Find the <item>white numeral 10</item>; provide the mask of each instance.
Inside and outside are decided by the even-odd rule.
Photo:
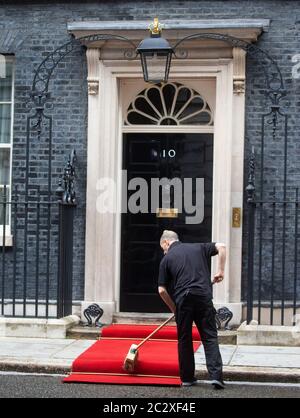
[[[170,158],[174,158],[176,155],[176,151],[173,149],[171,149],[167,151],[164,149],[162,152],[162,157],[165,158],[167,157],[165,156],[169,156]]]

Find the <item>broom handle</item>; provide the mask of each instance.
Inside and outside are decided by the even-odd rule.
[[[162,324],[157,328],[147,337],[136,347],[136,351],[139,348],[148,340],[157,332],[169,322],[173,319],[175,315],[173,315],[169,318]]]

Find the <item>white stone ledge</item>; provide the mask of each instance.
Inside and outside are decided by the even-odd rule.
[[[270,19],[218,19],[196,20],[179,20],[175,19],[173,20],[163,20],[162,22],[164,30],[185,30],[190,29],[194,30],[209,29],[232,29],[255,28],[267,31],[270,25]],[[145,21],[82,21],[68,22],[67,27],[69,31],[88,30],[121,30],[147,30],[149,24],[149,20]]]
[[[257,325],[247,325],[245,321],[238,329],[237,334],[237,345],[266,346],[277,346],[286,347],[284,346],[299,347],[300,345],[300,330],[299,326],[279,326]]]
[[[0,317],[0,337],[20,337],[57,339],[58,338],[66,338],[66,334],[68,329],[73,326],[79,324],[80,318],[75,315],[71,315],[60,319],[47,319],[25,318],[12,318]]]

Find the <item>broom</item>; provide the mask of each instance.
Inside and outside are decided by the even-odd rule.
[[[173,315],[169,318],[162,324],[157,328],[147,337],[140,343],[138,345],[134,344],[132,344],[124,361],[123,366],[123,370],[129,373],[133,373],[135,368],[135,366],[138,360],[138,349],[147,341],[157,332],[169,322],[173,319],[175,315]]]

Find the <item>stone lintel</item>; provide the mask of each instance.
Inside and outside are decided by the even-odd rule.
[[[232,36],[248,42],[256,42],[262,32],[268,31],[270,20],[266,19],[220,19],[192,20],[178,21],[175,19],[161,22],[163,26],[163,36],[169,40],[172,45],[179,40],[196,33],[217,33]],[[77,38],[90,35],[101,34],[121,35],[127,38],[137,45],[143,39],[148,36],[148,29],[149,21],[77,21],[67,23],[67,30]],[[185,48],[189,45],[199,45],[204,44],[207,46],[214,47],[220,45],[220,41],[208,39],[198,39],[185,42],[179,47]],[[97,47],[101,48],[103,45],[107,45],[107,41],[97,41],[92,43],[93,47]],[[115,41],[109,40],[110,45],[116,44],[120,45],[120,41]],[[126,43],[122,42],[125,48]],[[130,43],[127,47],[130,48]]]
[[[173,19],[171,20],[164,20],[161,22],[164,31],[177,30],[189,30],[193,31],[198,30],[203,30],[218,29],[222,30],[227,29],[247,29],[258,30],[261,32],[268,31],[270,24],[270,19],[220,19],[186,20],[179,20]],[[68,22],[67,27],[70,32],[81,31],[103,31],[107,30],[120,31],[127,31],[131,30],[138,31],[147,31],[150,21],[78,21]]]

